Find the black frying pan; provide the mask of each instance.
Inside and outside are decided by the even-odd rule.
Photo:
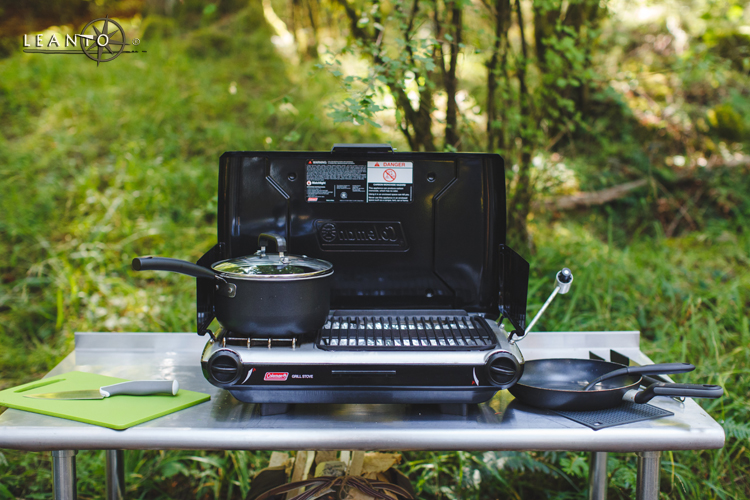
[[[617,406],[625,399],[641,404],[648,402],[657,395],[714,398],[720,397],[723,393],[723,389],[715,385],[678,384],[659,383],[650,385],[646,390],[637,392],[642,380],[641,375],[680,373],[693,370],[695,366],[684,363],[674,363],[636,367],[629,367],[615,363],[597,360],[581,359],[539,359],[525,362],[523,375],[520,380],[508,390],[521,402],[540,408],[577,411],[606,409]],[[605,379],[595,385],[588,391],[584,389],[589,383],[601,376],[627,367],[628,373]]]

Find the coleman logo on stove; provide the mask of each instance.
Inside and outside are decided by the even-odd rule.
[[[264,381],[286,381],[288,377],[288,372],[266,372],[264,377]]]
[[[402,227],[400,222],[364,222],[342,221],[317,221],[316,225],[319,241],[322,248],[327,249],[345,248],[350,249],[366,249],[366,247],[374,247],[381,249],[405,250],[407,246]]]

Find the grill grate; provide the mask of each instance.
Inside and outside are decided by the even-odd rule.
[[[495,336],[483,319],[470,316],[361,316],[330,316],[318,336],[317,347],[327,350],[406,350],[419,351],[442,350],[479,350],[490,349],[496,345]]]

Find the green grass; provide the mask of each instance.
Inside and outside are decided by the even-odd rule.
[[[253,475],[268,464],[270,453],[239,451],[227,452],[185,451],[127,451],[125,455],[125,469],[126,497],[134,499],[209,498],[244,498],[249,490]],[[3,474],[0,484],[0,498],[47,499],[52,498],[51,458],[49,453],[25,453],[6,449],[0,456],[0,464],[5,469],[11,467],[19,473],[13,477]],[[104,451],[81,451],[76,455],[78,498],[85,499],[105,498],[105,455]]]
[[[332,83],[322,76],[308,77],[306,68],[291,68],[277,56],[268,41],[271,34],[253,9],[218,26],[142,46],[149,52],[125,57],[99,67],[83,58],[19,54],[0,63],[0,176],[3,180],[0,201],[0,277],[0,339],[6,347],[0,355],[1,387],[38,377],[70,350],[73,331],[97,329],[112,331],[143,330],[188,331],[193,328],[193,283],[177,277],[135,279],[128,269],[133,256],[158,254],[194,260],[214,245],[218,158],[225,150],[280,149],[325,149],[335,139],[362,143],[359,129],[335,130],[319,107]],[[221,28],[235,28],[246,34],[227,39],[224,53],[206,52],[205,38],[220,37]]]
[[[308,76],[308,69],[291,66],[278,57],[268,42],[271,33],[252,11],[198,31],[142,45],[148,54],[117,59],[98,68],[88,60],[18,54],[0,62],[0,345],[0,388],[39,378],[71,350],[74,331],[191,331],[194,327],[194,282],[175,275],[138,276],[127,269],[133,256],[155,254],[195,260],[214,244],[218,155],[229,149],[324,149],[334,142],[374,142],[380,139],[373,130],[333,126],[321,106],[335,86],[325,75]],[[621,206],[623,212],[639,214],[639,226],[657,229],[630,234],[621,214],[597,211],[533,225],[537,254],[528,257],[533,271],[529,312],[533,314],[549,293],[554,272],[564,265],[572,268],[576,278],[571,293],[556,300],[537,329],[542,330],[641,330],[643,350],[656,361],[689,361],[699,366],[689,380],[723,384],[727,395],[720,400],[700,402],[727,429],[727,443],[723,450],[663,454],[662,491],[665,498],[745,498],[750,496],[749,416],[748,307],[750,300],[750,235],[737,229],[747,218],[741,196],[729,212],[730,222],[706,216],[700,231],[669,239],[659,235],[657,220],[644,209]],[[421,498],[585,498],[587,466],[582,453],[477,453],[409,452],[401,469],[410,474]],[[243,498],[254,471],[264,465],[265,452],[162,452],[127,452],[129,498]],[[5,450],[0,458],[0,498],[51,498],[49,454]],[[102,497],[103,454],[83,451],[78,457],[79,498]],[[610,456],[610,499],[631,497],[636,463],[632,455]],[[722,186],[733,186],[746,201],[750,196],[746,184],[730,177]],[[230,39],[221,33],[227,25],[240,34]],[[208,39],[224,48],[217,53],[205,47]]]
[[[570,294],[559,298],[549,310],[539,329],[561,330],[641,330],[641,347],[655,362],[688,361],[698,366],[692,374],[676,378],[681,381],[721,384],[725,390],[725,396],[718,400],[697,400],[711,415],[724,424],[728,435],[726,447],[719,451],[677,452],[663,455],[662,492],[671,492],[669,498],[746,498],[750,493],[750,487],[745,478],[750,456],[746,448],[749,411],[747,392],[750,386],[749,349],[750,333],[746,308],[750,299],[750,237],[745,233],[731,234],[709,227],[704,231],[673,239],[641,239],[626,246],[616,247],[595,236],[586,225],[577,221],[535,227],[538,249],[532,267],[537,273],[532,282],[531,310],[538,308],[548,293],[555,270],[568,264],[576,276]],[[622,490],[625,499],[632,484],[615,482],[612,486]],[[611,492],[610,498],[621,498]],[[673,470],[672,460],[678,464]]]

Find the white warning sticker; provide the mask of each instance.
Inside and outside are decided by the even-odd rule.
[[[367,202],[412,202],[413,166],[412,162],[382,161],[367,161]]]
[[[375,161],[368,161],[367,170],[367,179],[368,183],[408,184],[412,184],[412,162],[401,162],[385,161],[381,162]]]

